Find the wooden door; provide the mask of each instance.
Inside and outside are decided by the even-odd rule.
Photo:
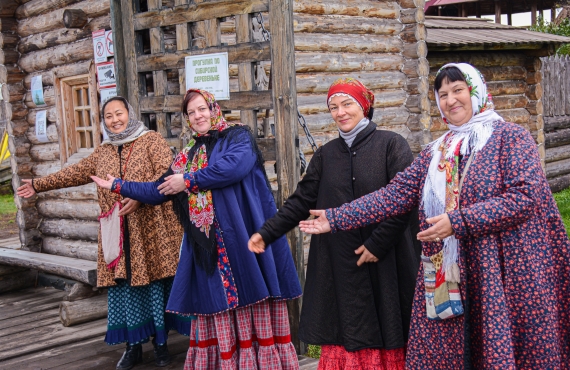
[[[239,111],[238,119],[252,128],[254,135],[263,134],[257,139],[266,161],[276,160],[278,190],[275,201],[279,206],[294,191],[299,179],[299,152],[293,32],[293,0],[173,0],[173,6],[162,6],[166,4],[172,4],[172,0],[111,0],[112,25],[114,31],[116,72],[119,94],[126,97],[147,125],[159,132],[173,144],[177,144],[179,133],[175,130],[180,120],[180,108],[185,90],[184,66],[186,56],[227,52],[230,71],[234,81],[229,100],[218,101],[222,109],[235,115]],[[302,242],[299,231],[295,230],[287,234],[302,285],[304,282],[304,268]],[[266,127],[258,130],[258,112],[272,109],[275,128],[274,138]],[[297,337],[300,301],[289,304],[292,334],[297,349],[301,350]],[[264,15],[271,26],[271,42],[258,36],[260,25],[254,18],[260,14]],[[271,64],[271,89],[256,82],[256,70],[259,83],[261,70]]]

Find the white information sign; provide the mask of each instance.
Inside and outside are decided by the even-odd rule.
[[[35,105],[37,106],[41,106],[45,105],[44,97],[43,94],[43,90],[42,77],[43,76],[40,75],[32,77],[31,83],[31,87],[32,99]]]
[[[105,32],[105,41],[106,51],[107,57],[113,57],[114,55],[113,37],[113,33],[112,30],[110,30]]]
[[[49,142],[49,140],[47,136],[46,117],[46,110],[41,110],[36,113],[35,130],[37,140],[41,142]]]
[[[92,32],[93,45],[94,55],[94,60],[96,64],[108,61],[107,60],[106,43],[105,31],[104,29]]]
[[[102,63],[96,65],[99,85],[100,88],[115,86],[116,84],[115,71],[114,66],[114,62],[110,62]]]
[[[213,94],[217,100],[230,100],[229,80],[228,53],[223,53],[209,54],[203,55],[189,56],[185,58],[186,89],[195,88],[206,90]]]
[[[109,99],[113,97],[117,96],[117,91],[116,87],[112,87],[110,88],[104,88],[100,89],[101,103],[102,104],[106,102]]]

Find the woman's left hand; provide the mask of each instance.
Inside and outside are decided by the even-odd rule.
[[[120,202],[124,205],[118,214],[120,216],[125,216],[130,214],[134,212],[141,206],[141,202],[138,201],[130,198],[125,198]]]
[[[374,262],[378,262],[378,258],[371,253],[364,245],[361,245],[356,251],[355,249],[355,254],[359,254],[360,256],[359,260],[357,261],[357,265],[360,266],[364,264],[365,263]]]
[[[426,219],[426,223],[433,225],[429,228],[417,234],[417,239],[423,242],[438,242],[452,235],[453,235],[454,231],[453,231],[449,217],[446,213],[430,218]]]
[[[166,177],[164,182],[160,185],[158,187],[160,194],[167,195],[180,193],[186,189],[186,185],[185,183],[183,174],[177,174],[171,175]]]
[[[110,190],[115,179],[115,177],[114,177],[109,174],[107,176],[107,180],[102,179],[96,176],[90,176],[92,180],[96,183],[97,186]]]

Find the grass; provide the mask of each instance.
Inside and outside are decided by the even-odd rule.
[[[316,345],[310,345],[309,343],[308,347],[307,352],[305,355],[305,356],[317,359],[319,359],[321,354],[321,347]]]
[[[17,210],[15,203],[14,204],[14,199],[12,194],[8,194],[4,195],[0,195],[0,215],[11,214],[15,214]]]
[[[567,231],[570,232],[570,187],[560,192],[553,194],[557,204],[560,212]]]

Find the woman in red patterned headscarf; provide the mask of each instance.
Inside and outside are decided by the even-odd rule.
[[[362,369],[404,369],[405,351],[415,280],[419,262],[419,245],[414,244],[411,230],[417,229],[417,217],[413,211],[392,220],[350,232],[314,236],[311,241],[299,335],[304,342],[322,346],[319,370]],[[310,209],[336,207],[383,187],[399,172],[403,170],[414,160],[409,145],[401,135],[385,130],[377,130],[377,123],[372,122],[374,114],[374,93],[354,78],[343,78],[334,82],[328,91],[327,102],[330,113],[338,128],[340,137],[322,146],[315,152],[305,176],[294,193],[271,219],[250,239],[249,249],[260,253],[264,247],[308,217]]]

